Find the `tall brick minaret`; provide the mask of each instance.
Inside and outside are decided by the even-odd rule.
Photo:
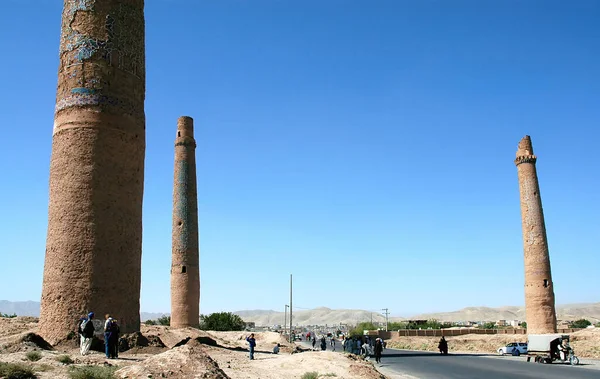
[[[199,268],[199,246],[198,223],[196,169],[195,152],[196,145],[193,128],[193,118],[184,116],[178,119],[175,143],[174,186],[173,195],[172,256],[171,275],[171,327],[179,328],[186,327],[195,327],[199,325],[200,279]]]
[[[141,270],[142,220],[145,144],[145,28],[143,0],[64,0],[59,56],[58,82],[50,167],[49,214],[39,329],[41,335],[51,343],[59,342],[75,329],[73,322],[91,310],[100,318],[106,313],[114,314],[119,321],[123,333],[139,330],[140,322],[139,306]]]
[[[536,168],[536,162],[537,158],[534,154],[530,137],[526,135],[519,143],[515,161],[518,170],[524,249],[525,273],[525,298],[527,329],[529,334],[535,334],[556,333],[556,323],[555,300],[546,231]]]

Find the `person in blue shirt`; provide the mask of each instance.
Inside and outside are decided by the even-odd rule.
[[[254,336],[253,332],[249,337],[246,338],[246,340],[249,344],[249,356],[250,360],[254,360],[254,350],[256,345],[256,341],[254,337]]]

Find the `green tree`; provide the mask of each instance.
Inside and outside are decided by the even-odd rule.
[[[407,323],[405,322],[390,322],[388,325],[388,330],[392,330],[393,331],[403,329],[407,329]]]
[[[523,329],[527,329],[527,322],[524,322],[520,323],[520,325]]]
[[[493,322],[486,322],[488,323],[484,323],[482,327],[484,329],[497,329],[497,325]]]
[[[586,328],[591,325],[591,322],[589,320],[585,319],[580,319],[575,321],[571,323],[572,328]]]
[[[158,323],[154,320],[146,320],[145,323],[145,325],[155,325]]]
[[[351,329],[349,333],[351,337],[357,336],[363,336],[365,330],[378,330],[378,327],[373,324],[374,323],[368,322],[363,322],[358,324],[352,329]]]
[[[170,325],[171,317],[169,316],[158,317],[157,321],[159,325],[168,326]]]
[[[200,329],[204,330],[221,331],[240,331],[245,330],[246,324],[241,317],[237,315],[230,312],[220,312],[216,313],[213,313],[207,316],[203,315],[200,316]]]
[[[443,325],[438,320],[432,319],[430,320],[428,320],[424,328],[422,326],[422,329],[441,329]]]

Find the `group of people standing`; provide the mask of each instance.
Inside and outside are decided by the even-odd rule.
[[[385,341],[381,338],[377,338],[374,340],[368,336],[364,339],[355,337],[347,338],[342,337],[342,345],[343,351],[358,355],[362,355],[366,358],[374,354],[377,363],[381,363],[381,359],[382,353],[385,348]],[[327,347],[327,337],[324,335],[319,338],[308,333],[305,336],[307,342],[311,340],[313,349],[316,350],[317,341],[319,341],[321,350],[325,351]],[[254,353],[256,345],[256,340],[253,333],[246,337],[246,341],[249,346],[249,359],[254,361]],[[336,338],[332,335],[329,342],[332,351],[335,351],[336,345]],[[280,345],[278,342],[273,349],[273,354],[278,354],[280,351]]]
[[[381,363],[381,359],[382,353],[385,347],[385,342],[380,338],[376,338],[374,342],[368,335],[364,341],[360,338],[345,338],[342,342],[343,350],[350,353],[358,355],[363,355],[365,358],[371,356],[369,355],[374,355],[377,363]]]
[[[325,336],[320,337],[320,347],[322,351],[325,351],[327,347],[327,340]],[[336,346],[336,342],[334,337],[330,337],[330,345],[332,349],[332,351],[335,351]],[[316,346],[317,340],[316,336],[312,338],[312,346],[313,350],[316,350]],[[310,341],[310,337],[306,338]]]
[[[114,359],[118,358],[118,345],[120,332],[120,328],[116,319],[112,318],[110,314],[105,315],[104,329],[103,327],[106,359]],[[78,323],[78,330],[80,345],[80,352],[83,357],[88,354],[91,347],[96,329],[93,322],[94,318],[94,313],[90,312],[87,316],[80,319]]]

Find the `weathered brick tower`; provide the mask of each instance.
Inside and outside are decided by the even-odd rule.
[[[74,321],[89,311],[93,311],[99,316],[109,312],[120,321],[122,333],[139,330],[140,317],[139,313],[142,231],[142,209],[145,143],[145,45],[144,0],[64,0],[60,46],[60,57],[50,171],[49,214],[39,333],[51,343],[58,343],[74,330]]]
[[[536,167],[537,158],[534,154],[530,137],[526,136],[519,142],[515,163],[518,169],[524,249],[525,273],[525,302],[528,334],[535,334],[556,333],[556,323],[555,300],[545,225]]]
[[[200,281],[199,274],[199,245],[196,170],[195,151],[196,145],[193,129],[193,118],[184,116],[179,118],[177,124],[177,135],[175,141],[175,155],[173,203],[172,246],[171,286],[171,327],[179,328],[188,327],[197,327],[199,322]]]

